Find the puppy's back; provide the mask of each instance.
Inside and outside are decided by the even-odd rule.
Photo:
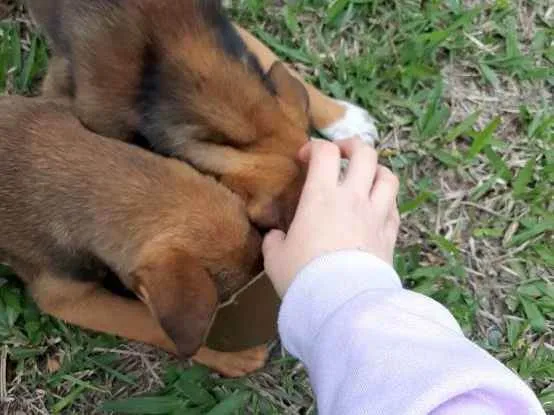
[[[103,273],[114,270],[125,286],[143,297],[183,357],[190,357],[202,343],[219,299],[224,299],[251,278],[258,263],[261,238],[250,225],[240,199],[213,179],[203,176],[184,163],[162,157],[125,143],[96,135],[85,129],[72,114],[71,107],[64,103],[38,99],[0,98],[0,228],[4,234],[0,241],[0,262],[6,260],[24,280],[32,283],[32,290],[48,300],[38,302],[47,311],[86,327],[105,330],[107,326],[87,318],[72,320],[80,298],[88,302],[85,291],[98,301],[101,292],[89,291],[92,282],[100,282]],[[112,309],[106,315],[118,315],[121,304],[114,306],[113,301],[104,297],[103,301],[91,302],[81,310],[82,315],[110,303]],[[66,279],[85,280],[72,294],[63,293]],[[141,337],[131,332],[135,338],[166,345],[157,335]],[[114,334],[128,333],[117,325],[110,328]],[[135,316],[136,310],[127,308],[127,316]]]
[[[164,164],[154,162],[157,156],[143,151],[132,151],[125,144],[95,134],[86,130],[72,114],[70,105],[64,100],[49,100],[14,97],[2,97],[0,101],[0,156],[2,160],[0,171],[3,177],[10,177],[19,182],[21,191],[27,190],[24,184],[28,184],[36,191],[41,180],[48,181],[52,189],[54,182],[68,187],[57,187],[56,190],[69,194],[81,194],[85,192],[94,192],[98,186],[109,192],[111,182],[130,180],[133,176],[138,181],[148,178],[155,181],[155,176],[167,173]],[[144,172],[145,168],[150,172],[147,176]],[[96,186],[86,188],[87,184]],[[74,179],[65,181],[70,177]]]
[[[140,192],[147,192],[151,187],[144,171],[148,171],[152,180],[168,174],[165,164],[152,162],[150,154],[140,151],[131,151],[122,143],[95,135],[87,131],[71,113],[70,106],[64,101],[50,101],[17,97],[2,97],[0,101],[0,226],[4,235],[0,242],[0,251],[20,264],[40,269],[44,267],[60,267],[75,268],[73,262],[81,262],[81,257],[97,255],[90,250],[95,244],[96,234],[105,227],[104,239],[114,241],[111,247],[106,246],[108,251],[118,241],[115,232],[125,233],[124,227],[137,209],[136,203],[141,197]],[[114,235],[109,234],[111,228],[105,224],[113,225]]]
[[[160,209],[178,208],[207,217],[219,211],[216,203],[211,210],[205,211],[211,199],[219,197],[238,209],[239,202],[233,194],[214,180],[200,174],[187,164],[155,154],[126,143],[101,136],[87,130],[72,113],[70,104],[63,100],[47,100],[38,98],[4,97],[0,99],[0,172],[1,192],[11,200],[39,200],[43,207],[48,200],[59,203],[53,211],[58,211],[64,206],[72,210],[88,206],[96,212],[109,208],[112,214],[128,210],[129,215],[156,210],[162,217]],[[5,194],[7,186],[15,193],[11,196]]]
[[[96,13],[108,13],[120,7],[124,1],[121,0],[24,0],[25,5],[34,21],[38,24],[50,41],[50,47],[54,48],[55,52],[68,56],[71,50],[72,27],[79,28],[86,33],[87,25],[83,24],[87,16]]]
[[[33,252],[37,258],[43,252],[51,252],[51,246],[57,246],[64,252],[81,249],[92,250],[91,254],[100,257],[112,267],[122,259],[113,257],[122,252],[138,251],[144,243],[161,234],[171,234],[177,244],[188,247],[191,255],[211,259],[229,259],[230,252],[236,250],[238,263],[241,255],[255,255],[258,248],[249,239],[250,229],[242,201],[214,179],[202,175],[184,163],[157,155],[120,141],[103,137],[87,131],[72,114],[70,106],[64,102],[16,97],[0,98],[0,223],[4,237],[0,239],[0,251]],[[251,245],[245,252],[245,243]]]

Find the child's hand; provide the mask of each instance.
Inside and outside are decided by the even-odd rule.
[[[358,139],[350,139],[333,144],[320,140],[312,141],[302,148],[299,155],[302,161],[309,162],[308,175],[295,217],[287,234],[276,230],[271,231],[264,240],[263,248],[266,271],[280,297],[284,295],[299,271],[312,260],[324,254],[339,250],[358,249],[372,254],[392,265],[394,248],[396,241],[400,221],[396,201],[398,189],[398,180],[390,170],[378,164],[376,151]],[[341,154],[350,161],[345,177],[339,182]]]

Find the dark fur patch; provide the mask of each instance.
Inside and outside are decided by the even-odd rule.
[[[151,144],[147,138],[140,132],[133,132],[133,137],[131,141],[131,144],[135,145],[141,148],[145,149],[149,151],[153,151],[153,148]]]
[[[137,299],[136,295],[124,285],[115,273],[110,270],[107,275],[103,281],[103,287],[112,293],[119,296],[131,299]]]
[[[140,90],[137,99],[137,105],[141,114],[147,114],[151,108],[155,107],[158,101],[161,88],[161,84],[160,63],[159,58],[154,47],[150,45],[146,45],[143,52],[141,81]],[[147,123],[150,121],[143,119],[142,124]]]
[[[266,77],[264,71],[255,55],[250,52],[223,9],[219,0],[205,0],[199,2],[202,4],[201,9],[203,16],[216,32],[219,43],[226,54],[237,60],[244,62],[250,70],[257,74],[261,78],[268,89],[272,94],[276,95],[276,89],[272,82]]]
[[[59,275],[69,276],[72,279],[84,282],[99,282],[104,280],[110,271],[110,270],[102,261],[90,254],[86,253],[74,253],[73,255],[66,253],[61,253],[56,256],[56,264],[54,264],[55,268],[59,271]]]
[[[106,289],[112,293],[126,298],[137,299],[136,295],[123,284],[115,272],[114,272],[106,265],[101,261],[91,255],[86,254],[81,256],[61,256],[57,267],[60,272],[59,275],[66,275],[72,279],[83,282],[95,282],[99,283]]]
[[[151,45],[146,45],[143,52],[141,82],[139,91],[137,97],[136,105],[141,116],[139,130],[134,134],[133,143],[141,147],[155,152],[156,143],[150,142],[148,138],[153,135],[146,133],[155,125],[155,120],[151,119],[153,110],[158,105],[162,88],[161,82],[160,65],[159,57],[156,52],[155,48]],[[164,134],[161,130],[159,134]]]
[[[61,12],[61,8],[56,5],[54,8],[55,12],[49,14],[47,23],[48,27],[48,33],[52,36],[53,44],[57,46],[58,52],[68,57],[71,53],[71,48],[69,39],[65,36],[64,36],[61,16],[59,12]]]
[[[135,132],[133,138],[133,144],[166,157],[171,157],[175,156],[172,146],[167,144],[172,142],[165,130],[159,126],[157,118],[161,101],[163,100],[162,94],[167,87],[161,83],[164,81],[161,73],[161,62],[155,46],[149,44],[145,46],[143,53],[141,80],[140,88],[137,98],[136,105],[140,113],[141,119],[138,131]],[[179,108],[179,104],[177,101],[172,108]],[[170,115],[164,112],[164,118]]]

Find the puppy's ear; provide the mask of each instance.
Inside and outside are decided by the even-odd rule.
[[[201,266],[199,262],[180,250],[169,249],[161,252],[157,251],[143,260],[140,265],[131,275],[137,295],[147,304],[153,314],[158,320],[164,330],[177,346],[178,355],[183,358],[190,358],[205,341],[218,304],[218,294],[216,286],[205,268]]]
[[[271,67],[267,73],[267,77],[273,84],[276,90],[279,99],[285,106],[288,111],[290,116],[303,125],[308,125],[309,121],[309,96],[307,91],[302,82],[292,75],[281,61],[276,61]]]

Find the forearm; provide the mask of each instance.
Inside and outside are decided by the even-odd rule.
[[[431,299],[403,289],[397,275],[391,267],[371,255],[359,252],[338,252],[318,259],[304,268],[285,296],[279,322],[280,333],[286,348],[306,364],[315,392],[321,414],[435,414],[472,413],[487,414],[542,413],[538,401],[526,385],[499,362],[465,338],[458,324],[446,309]]]

